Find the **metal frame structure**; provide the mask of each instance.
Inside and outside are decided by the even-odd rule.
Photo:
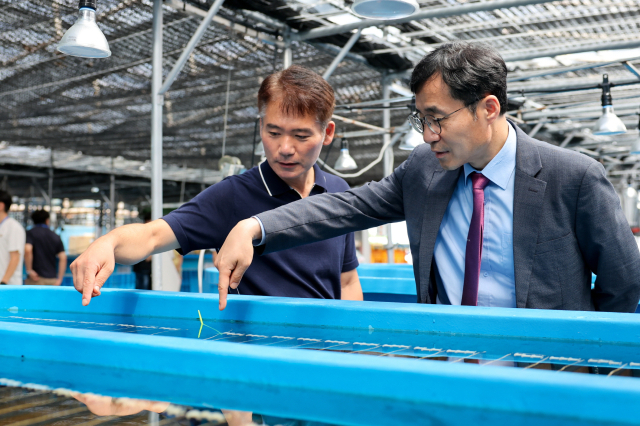
[[[97,18],[114,48],[114,57],[104,62],[75,59],[54,54],[54,45],[76,14],[72,0],[27,0],[23,2],[0,1],[4,29],[0,34],[0,44],[3,48],[0,97],[0,131],[3,139],[12,144],[82,148],[87,154],[152,160],[158,170],[162,161],[212,170],[219,157],[222,139],[226,139],[226,151],[250,165],[256,87],[263,75],[294,62],[307,65],[328,76],[335,88],[339,104],[353,107],[337,114],[348,120],[339,124],[350,138],[351,153],[362,168],[375,158],[385,136],[357,125],[382,123],[383,85],[382,78],[389,78],[392,85],[406,85],[407,71],[420,57],[444,42],[460,40],[483,41],[499,48],[510,68],[510,113],[528,131],[536,130],[537,137],[593,156],[604,162],[614,183],[622,185],[640,179],[627,148],[635,137],[637,104],[640,93],[638,75],[640,7],[632,0],[567,0],[548,2],[537,0],[450,1],[430,0],[421,2],[422,11],[409,18],[393,21],[362,20],[340,1],[314,2],[298,0],[277,0],[266,4],[248,0],[225,6],[205,0],[166,1],[161,7],[148,0],[102,0]],[[599,113],[598,85],[605,70],[614,82],[614,106],[631,129],[627,136],[606,139],[596,138],[584,131]],[[578,52],[632,49],[624,58],[611,61],[612,53],[601,53],[603,60],[595,65]],[[357,185],[386,174],[381,164],[348,182]],[[167,75],[160,89],[149,86],[153,63]],[[390,111],[390,126],[396,127],[403,123],[407,110],[400,106]],[[151,108],[165,123],[164,135],[144,118]],[[222,120],[229,68],[234,68],[231,78],[228,120]],[[162,140],[164,156],[148,151],[152,127],[156,144]],[[164,26],[152,29],[152,17],[164,9]],[[149,48],[163,34],[164,50]],[[394,166],[408,154],[394,149]],[[159,98],[151,93],[164,94],[164,108],[156,108]],[[357,109],[356,105],[378,100],[373,107]],[[57,69],[66,70],[61,78]]]

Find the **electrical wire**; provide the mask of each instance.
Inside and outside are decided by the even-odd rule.
[[[332,148],[335,141],[335,138],[334,138],[329,146],[324,159],[323,161],[319,159],[318,159],[321,163],[321,170],[323,170],[325,166]]]
[[[252,155],[251,168],[253,168],[255,164],[255,154],[256,142],[256,138],[259,120],[260,119],[259,117],[255,119],[254,128],[253,140],[252,149]]]
[[[397,133],[392,137],[388,143],[383,145],[381,149],[378,157],[372,162],[368,165],[363,168],[359,171],[355,173],[347,174],[340,173],[329,166],[322,160],[319,157],[317,161],[319,163],[331,173],[339,177],[344,178],[354,178],[360,176],[369,170],[381,161],[384,155],[384,151],[388,148],[393,146],[406,132],[406,130],[410,129],[408,124],[405,125],[397,129]]]

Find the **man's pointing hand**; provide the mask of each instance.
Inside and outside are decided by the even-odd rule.
[[[219,295],[219,309],[224,310],[226,306],[226,301],[229,288],[236,289],[238,286],[246,270],[251,264],[254,252],[253,241],[261,239],[262,233],[260,225],[257,219],[253,218],[249,218],[240,222],[231,230],[219,252],[217,255],[214,263],[219,272],[219,281],[218,285]]]

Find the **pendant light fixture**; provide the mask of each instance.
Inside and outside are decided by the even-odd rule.
[[[411,151],[424,143],[423,135],[419,133],[411,126],[410,129],[403,138],[402,141],[398,147],[401,150]],[[415,102],[415,95],[407,106],[412,114],[416,111]]]
[[[265,151],[263,143],[261,139],[256,146],[254,151],[254,155],[262,157],[263,156],[265,156]]]
[[[353,12],[360,17],[373,19],[388,20],[404,18],[413,14],[418,11],[420,7],[416,0],[355,0],[351,7]]]
[[[411,151],[415,148],[425,143],[423,137],[423,135],[419,133],[412,128],[411,128],[403,138],[398,148],[401,150]]]
[[[347,139],[343,137],[341,144],[341,150],[338,158],[333,168],[337,171],[348,171],[357,169],[357,165],[355,161],[349,152]]]
[[[618,118],[613,109],[612,102],[611,88],[612,84],[609,82],[608,75],[604,73],[603,77],[602,90],[602,97],[601,97],[603,112],[602,116],[598,119],[593,130],[593,135],[608,136],[626,133],[627,129],[623,122]]]
[[[640,114],[639,114],[638,135],[638,137],[632,142],[630,152],[631,155],[640,155]]]
[[[57,47],[57,50],[67,55],[88,58],[105,58],[111,56],[111,52],[107,41],[104,35],[96,23],[96,0],[80,0],[79,5],[79,17],[72,27],[65,33]]]

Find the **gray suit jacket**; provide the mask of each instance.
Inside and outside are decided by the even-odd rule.
[[[524,308],[634,312],[640,298],[640,253],[621,208],[619,199],[608,179],[601,164],[582,154],[560,148],[531,138],[514,125],[517,135],[513,230],[515,285],[517,307]],[[417,148],[389,177],[343,193],[325,194],[307,198],[259,215],[266,232],[264,253],[273,252],[391,222],[406,220],[411,249],[413,256],[418,298],[420,303],[435,303],[437,290],[434,277],[433,252],[440,225],[462,169],[445,171],[426,144]],[[595,289],[591,290],[591,271],[597,274]]]

